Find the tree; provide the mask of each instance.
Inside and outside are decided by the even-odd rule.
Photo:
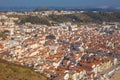
[[[56,39],[55,35],[51,34],[50,34],[46,36],[46,39]]]

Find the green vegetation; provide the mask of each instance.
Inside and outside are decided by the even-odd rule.
[[[29,22],[33,24],[42,24],[47,25],[51,26],[49,25],[54,25],[54,23],[57,23],[70,22],[77,24],[86,23],[95,23],[110,22],[120,22],[120,12],[86,12],[82,13],[69,14],[63,15],[52,15],[54,14],[46,16],[36,15],[35,16],[29,15],[14,15],[14,16],[19,18],[20,20],[19,24],[20,23],[21,24],[25,24],[23,23]]]
[[[47,34],[46,39],[56,39],[56,37],[52,34],[48,35]]]
[[[21,66],[8,62],[4,60],[0,59],[0,80],[48,80],[46,78],[35,72],[31,69],[26,67]]]
[[[120,22],[120,12],[102,12],[96,13],[88,12],[90,13],[85,13],[85,15],[89,16],[91,19],[90,23],[91,22],[95,22],[99,23],[104,21],[109,22]]]
[[[0,32],[0,39],[5,40],[10,32],[7,30],[3,30],[5,31]]]
[[[37,11],[48,11],[52,9],[46,8],[42,7],[44,8],[38,8],[34,10],[34,12]]]
[[[48,22],[47,18],[43,17],[31,16],[29,16],[25,18],[20,21],[21,24],[28,22],[32,23],[33,24],[43,24],[50,25],[49,20]]]
[[[105,21],[108,22],[120,22],[120,13],[118,12],[112,12],[114,13],[106,12],[99,12],[95,13],[91,12],[87,12],[83,13],[78,13],[74,14],[62,15],[51,15],[49,16],[52,21],[61,22],[66,22],[70,21],[68,22],[79,23],[101,23]]]
[[[7,35],[2,33],[0,33],[0,37],[3,41],[4,40],[7,38]]]

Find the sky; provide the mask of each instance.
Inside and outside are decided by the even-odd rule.
[[[96,7],[104,7],[102,8],[111,7],[120,7],[120,0],[0,0],[0,7],[83,7],[81,8],[91,7],[95,8]]]

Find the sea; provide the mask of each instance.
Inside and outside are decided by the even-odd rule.
[[[37,7],[0,7],[0,12],[10,12],[8,11],[12,12],[16,11],[17,12],[22,12],[27,11],[27,12],[35,10]]]
[[[62,10],[75,11],[93,11],[106,12],[120,12],[120,9],[112,8],[103,9],[101,8],[71,8],[57,7],[46,7],[49,9],[58,10]],[[44,7],[0,7],[0,12],[30,12],[40,8],[46,8]]]

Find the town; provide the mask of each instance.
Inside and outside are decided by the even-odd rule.
[[[44,16],[53,15],[59,15],[79,13],[83,13],[84,11],[75,12],[75,11],[46,11],[42,12],[23,12],[25,13],[19,12],[0,12],[0,57],[5,60],[21,65],[33,68],[35,71],[47,77],[51,80],[109,80],[115,71],[120,69],[120,63],[119,65],[120,59],[120,22],[104,22],[101,24],[94,23],[84,24],[78,25],[71,22],[58,23],[50,26],[49,25],[39,24],[33,24],[29,22],[27,22],[24,24],[18,24],[15,22],[20,20],[18,19],[20,18],[11,16],[12,15],[22,15],[20,16],[31,15],[33,16],[38,15]]]

